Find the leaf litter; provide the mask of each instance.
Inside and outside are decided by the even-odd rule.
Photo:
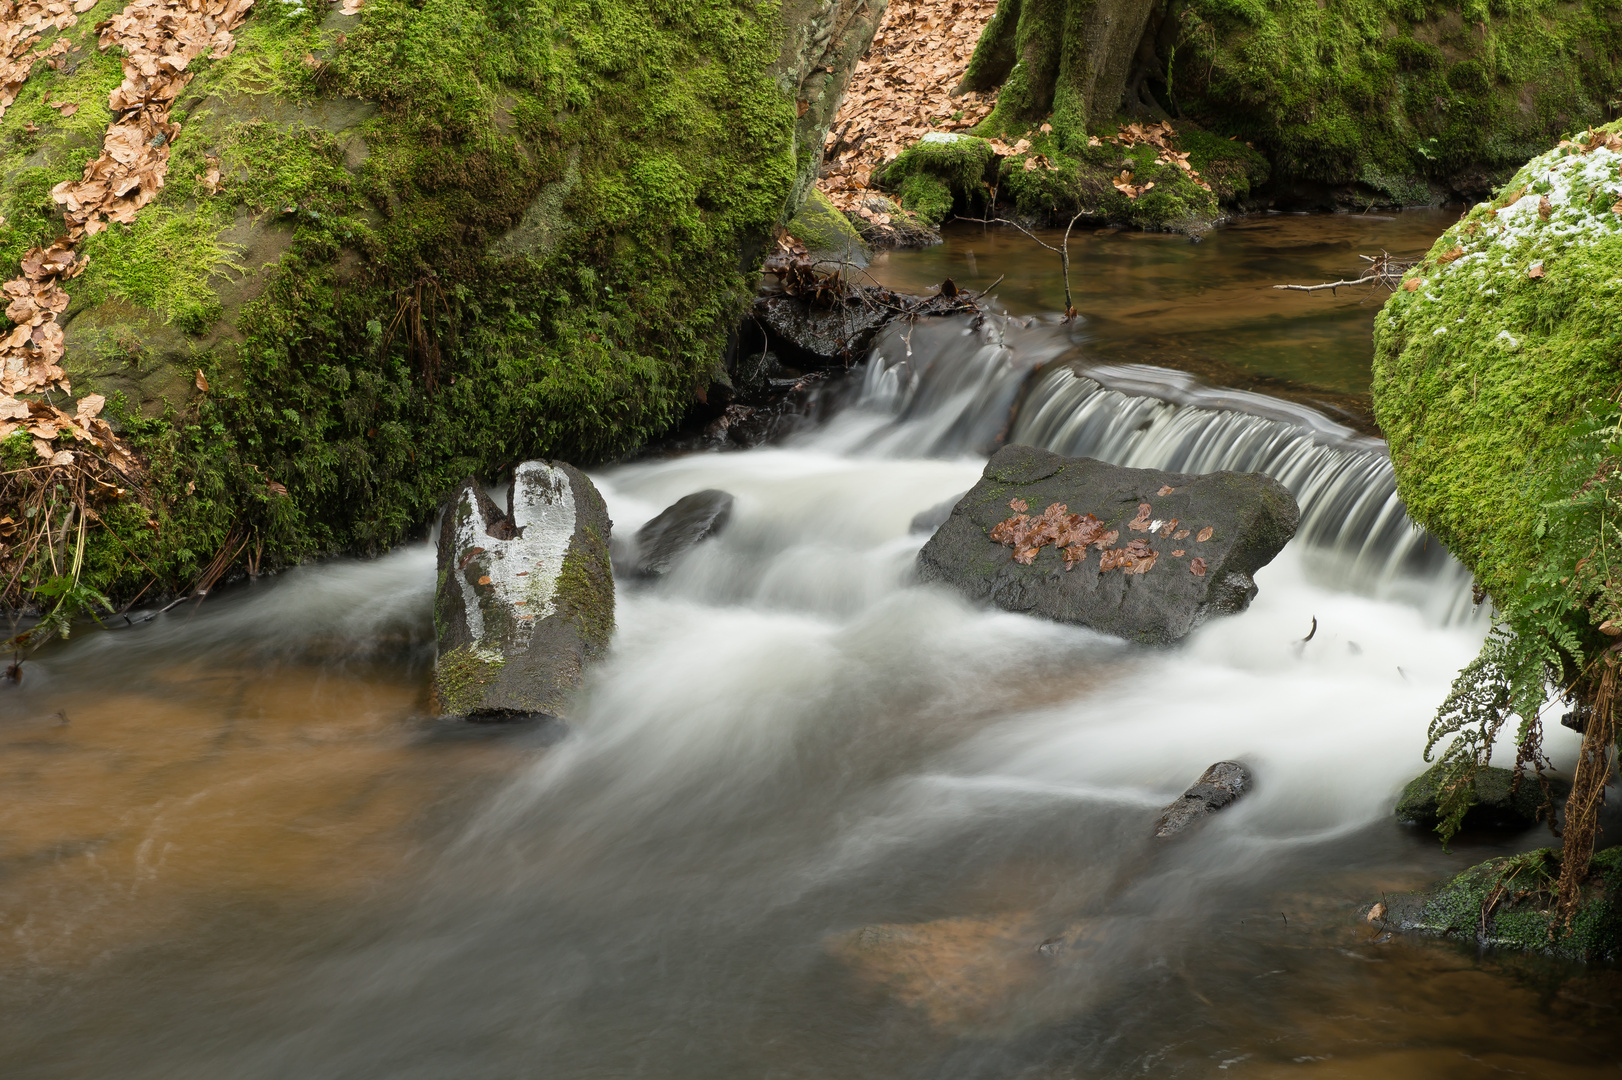
[[[965,132],[989,115],[995,103],[995,92],[969,92],[954,98],[951,94],[966,70],[982,30],[997,9],[996,0],[890,0],[868,53],[857,65],[825,142],[826,157],[818,187],[841,210],[860,213],[858,200],[869,188],[873,171],[931,132]]]
[[[159,195],[168,170],[171,145],[181,126],[168,118],[175,99],[193,77],[187,67],[200,56],[221,60],[235,49],[234,34],[254,0],[134,0],[118,14],[96,26],[99,50],[122,49],[123,82],[109,94],[108,107],[113,112],[100,155],[87,163],[80,179],[61,182],[52,189],[52,199],[62,207],[66,232],[49,245],[28,250],[20,261],[21,274],[0,287],[7,301],[6,316],[15,325],[0,340],[0,437],[13,433],[25,412],[42,404],[20,402],[15,395],[42,392],[53,386],[71,394],[71,384],[62,366],[65,337],[57,320],[70,301],[62,284],[82,273],[89,260],[73,250],[82,239],[106,229],[109,223],[133,224],[136,213]],[[70,27],[96,0],[19,5],[13,0],[0,0],[0,112],[13,101],[33,62],[68,51],[68,41],[59,39],[43,52],[33,47],[45,29]],[[100,417],[101,396],[90,395],[95,408],[71,416],[47,405],[48,414],[28,412],[38,457],[52,465],[71,463],[73,450],[53,448],[50,441],[65,436],[95,443],[114,462],[133,467],[133,458]],[[217,192],[220,180],[217,159],[210,159],[206,185]],[[72,115],[64,102],[61,115]]]

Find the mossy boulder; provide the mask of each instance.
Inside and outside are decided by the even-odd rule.
[[[601,494],[582,472],[566,464],[531,461],[516,468],[506,510],[499,509],[472,478],[463,482],[442,516],[434,619],[438,651],[433,687],[435,703],[443,713],[482,721],[535,716],[566,718],[586,667],[606,653],[614,627],[615,592],[609,552],[611,524]]]
[[[845,267],[864,267],[868,265],[870,253],[866,242],[845,214],[834,206],[820,189],[812,187],[798,212],[787,224],[787,231],[806,246],[808,252],[817,262],[819,270],[833,271]]]
[[[996,154],[987,140],[960,133],[936,132],[928,134],[877,172],[874,179],[877,185],[895,195],[902,206],[916,214],[930,227],[938,227],[955,214],[979,217],[990,203],[991,181],[995,176]]]
[[[1365,910],[1370,921],[1393,930],[1467,941],[1477,945],[1537,952],[1573,960],[1594,961],[1622,958],[1622,847],[1596,853],[1577,905],[1569,918],[1554,909],[1554,888],[1559,872],[1558,851],[1545,849],[1477,864],[1429,892],[1388,896]]]
[[[1622,379],[1622,216],[1612,210],[1622,196],[1622,150],[1605,146],[1605,137],[1622,127],[1614,124],[1535,156],[1489,200],[1476,205],[1442,235],[1384,306],[1375,323],[1372,392],[1376,416],[1389,444],[1399,492],[1413,518],[1439,538],[1475,575],[1484,591],[1501,601],[1516,599],[1522,581],[1541,556],[1543,503],[1551,498],[1547,478],[1568,457],[1572,423],[1615,392]]]
[[[1495,767],[1484,767],[1476,771],[1474,780],[1475,796],[1473,805],[1464,820],[1465,828],[1523,829],[1537,824],[1543,811],[1544,791],[1537,777],[1529,773],[1516,786],[1513,770]],[[1441,777],[1444,766],[1440,763],[1411,781],[1405,788],[1395,808],[1395,817],[1404,823],[1433,826],[1440,820]],[[1551,777],[1549,798],[1557,802],[1569,790],[1569,783]]]
[[[258,3],[226,57],[197,59],[171,118],[180,124],[163,193],[129,225],[114,225],[83,243],[90,269],[69,284],[66,365],[76,389],[113,395],[108,414],[152,467],[139,507],[109,523],[119,535],[91,541],[87,582],[114,597],[184,588],[228,541],[269,568],[331,551],[376,552],[425,527],[447,492],[469,473],[492,477],[533,456],[587,463],[617,457],[672,427],[715,374],[752,293],[764,244],[809,191],[843,86],[885,8],[881,0],[851,10],[819,0],[732,0],[694,5],[673,0],[369,0],[354,17],[322,5]],[[0,124],[0,270],[11,277],[23,252],[61,233],[51,186],[78,176],[99,151],[121,69],[118,51],[98,52],[92,27],[122,7],[104,0],[62,34],[73,45],[59,69],[37,64]]]

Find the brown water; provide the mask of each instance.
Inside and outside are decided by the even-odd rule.
[[[1294,547],[1260,575],[1257,604],[1169,653],[1142,651],[1069,628],[978,610],[907,582],[910,516],[967,487],[981,462],[918,456],[927,435],[860,404],[796,446],[632,465],[598,475],[621,535],[683,493],[713,485],[738,495],[735,522],[657,588],[622,589],[616,645],[572,729],[464,727],[425,716],[434,554],[423,544],[374,562],[312,566],[131,627],[83,633],[35,660],[0,702],[0,1077],[11,1078],[504,1077],[802,1078],[1339,1077],[1614,1076],[1622,1066],[1622,972],[1376,935],[1355,910],[1384,891],[1418,887],[1485,857],[1548,843],[1547,835],[1466,836],[1452,852],[1389,819],[1392,797],[1418,762],[1427,715],[1481,639],[1480,622],[1442,624],[1405,599],[1374,599],[1322,575]],[[1184,842],[1151,847],[1147,822],[1210,761],[1233,756],[1256,769],[1257,790]],[[1201,245],[1163,248],[1189,291],[1262,271],[1230,268],[1221,231]],[[1270,218],[1240,228],[1298,230],[1345,219]],[[1366,332],[1362,313],[1337,322],[1349,337]]]
[[[1272,214],[1243,219],[1214,231],[1197,243],[1179,235],[1103,229],[1073,232],[1070,242],[1072,292],[1094,354],[1100,361],[1144,363],[1194,371],[1223,384],[1267,389],[1269,380],[1366,397],[1370,374],[1372,321],[1387,293],[1366,286],[1311,294],[1277,291],[1272,285],[1358,279],[1365,264],[1358,257],[1386,251],[1398,257],[1419,257],[1458,216],[1457,210],[1424,210],[1387,214],[1296,215]],[[1011,312],[1024,315],[1064,309],[1060,257],[1012,228],[958,223],[946,228],[944,244],[924,250],[881,253],[869,271],[876,280],[903,291],[923,292],[948,277],[967,289],[984,289],[1001,277],[994,296]],[[1062,244],[1062,230],[1040,230],[1036,235],[1055,248]]]

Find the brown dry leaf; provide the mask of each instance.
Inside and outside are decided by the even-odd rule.
[[[1411,292],[1415,291],[1420,287],[1421,279],[1417,277],[1413,277],[1404,281],[1402,286],[1405,291]]]
[[[205,393],[209,391],[209,384],[203,372],[199,368],[195,374],[194,382],[198,390]]]
[[[1534,263],[1529,267],[1528,276],[1531,279],[1542,279],[1545,275],[1544,264],[1540,261]]]
[[[1190,530],[1186,529],[1180,529],[1174,533],[1172,539],[1181,540],[1190,535]]]
[[[481,575],[477,580],[477,585],[489,585],[491,582],[491,577],[488,575]]]
[[[1163,497],[1172,493],[1175,489],[1170,486],[1164,485],[1157,490],[1157,497]]]
[[[353,16],[358,15],[363,5],[364,0],[343,0],[339,12],[343,16]]]
[[[1208,526],[1201,530],[1196,537],[1196,541],[1202,543],[1208,541],[1214,534],[1214,527]]]
[[[1383,919],[1387,912],[1387,906],[1382,902],[1378,902],[1371,907],[1367,917],[1367,921],[1374,923]]]
[[[1127,528],[1132,531],[1137,532],[1147,531],[1150,526],[1151,505],[1147,503],[1139,503],[1137,516],[1128,523]]]
[[[280,497],[286,497],[288,494],[288,489],[282,484],[276,481],[267,481],[267,487],[273,495]]]
[[[1203,577],[1205,575],[1207,567],[1206,561],[1200,557],[1196,557],[1190,561],[1189,569],[1192,574]]]
[[[1171,519],[1158,530],[1158,535],[1164,538],[1170,538],[1178,523],[1178,519]]]
[[[1450,263],[1460,258],[1465,254],[1464,250],[1460,245],[1455,247],[1439,256],[1437,261],[1444,264]]]
[[[1547,220],[1551,217],[1553,210],[1552,204],[1546,195],[1542,195],[1539,200],[1538,213],[1540,218]]]
[[[1185,549],[1176,549],[1170,552],[1173,557],[1182,558],[1185,554]]]
[[[1016,497],[1010,500],[1009,506],[1013,510],[1020,513],[1026,512],[1029,508],[1028,504],[1025,500]]]

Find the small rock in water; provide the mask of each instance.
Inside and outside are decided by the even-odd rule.
[[[950,518],[953,508],[962,496],[961,495],[944,501],[915,515],[910,524],[909,533],[933,533],[943,525]]]
[[[440,712],[482,721],[542,715],[566,719],[570,697],[580,682],[585,666],[605,652],[614,627],[614,587],[608,552],[611,522],[600,494],[584,473],[567,464],[530,461],[516,468],[507,513],[502,513],[472,478],[462,483],[444,513],[441,525],[435,615],[438,651],[433,686],[436,705]]]
[[[1241,764],[1230,761],[1221,761],[1208,768],[1202,776],[1175,801],[1165,808],[1156,823],[1155,836],[1163,838],[1175,834],[1232,803],[1248,790],[1251,780],[1248,770]]]
[[[919,578],[947,583],[970,597],[1010,610],[1086,626],[1146,644],[1163,645],[1179,641],[1209,616],[1242,611],[1255,594],[1254,572],[1271,561],[1294,534],[1300,513],[1292,495],[1277,481],[1262,475],[1227,472],[1191,475],[1119,467],[1088,458],[1067,458],[1039,448],[1006,446],[990,459],[979,482],[958,503],[918,555]]]
[[[729,493],[715,489],[706,489],[683,497],[645,524],[637,533],[634,571],[638,576],[655,577],[665,574],[677,558],[701,542],[719,532],[729,520],[735,498]]]

